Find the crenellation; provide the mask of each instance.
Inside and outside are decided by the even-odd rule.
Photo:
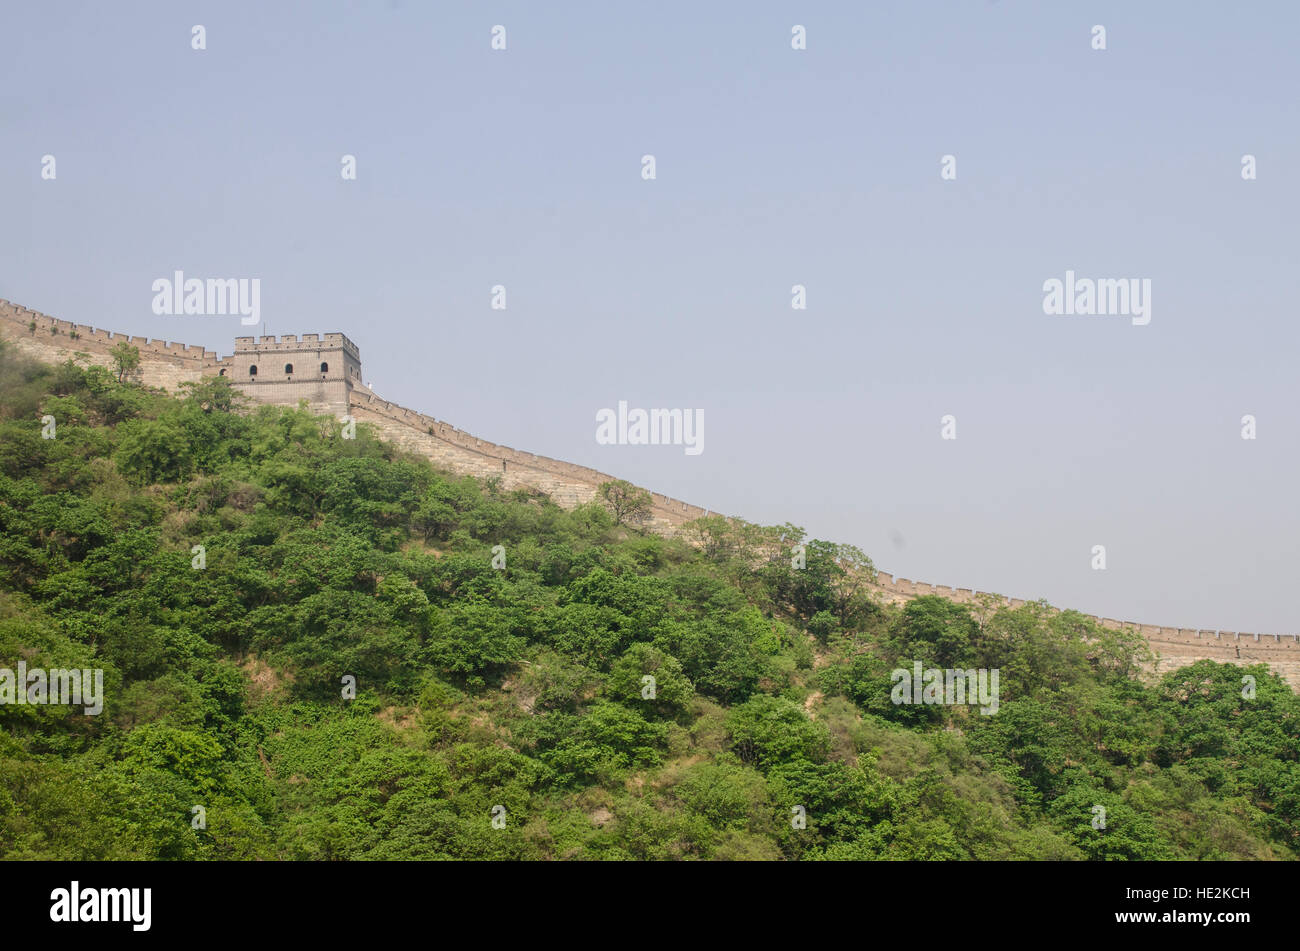
[[[0,299],[0,335],[13,340],[19,349],[47,362],[62,362],[77,352],[86,352],[92,362],[108,366],[112,347],[125,339],[141,349],[141,378],[146,384],[174,390],[181,382],[200,380],[205,374],[222,373],[255,402],[294,406],[304,398],[313,411],[338,417],[349,414],[376,427],[382,437],[453,472],[501,477],[506,488],[534,486],[548,493],[558,504],[569,507],[591,501],[599,484],[614,478],[596,470],[482,440],[449,423],[380,398],[361,382],[359,348],[340,332],[235,337],[234,354],[226,356],[199,346],[138,337],[59,320]],[[1155,670],[1162,673],[1204,657],[1243,663],[1239,641],[1250,641],[1249,656],[1256,658],[1287,652],[1283,670],[1294,685],[1300,685],[1300,634],[1270,635],[1174,628],[1092,617],[1106,628],[1132,627],[1161,652]],[[914,581],[877,570],[874,586],[896,601],[933,593],[967,604],[988,597],[1015,610],[1033,602],[997,594]],[[653,491],[651,527],[666,534],[676,534],[685,522],[715,513]],[[27,325],[34,321],[45,333],[31,333]]]

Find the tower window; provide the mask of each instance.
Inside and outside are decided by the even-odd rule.
[[[329,367],[327,362],[322,362],[320,365],[320,372],[323,374],[328,373]]]
[[[255,377],[257,374],[257,365],[250,365],[249,372],[249,377]]]
[[[292,374],[294,370],[292,363],[286,363],[284,369],[286,375]]]
[[[219,376],[225,377],[224,376],[226,375],[226,371],[224,368],[219,370]]]

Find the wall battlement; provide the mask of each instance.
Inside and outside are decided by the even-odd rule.
[[[0,299],[0,335],[21,351],[47,363],[60,363],[79,353],[91,362],[109,367],[111,348],[124,341],[140,349],[142,381],[173,391],[181,383],[215,375],[229,376],[239,389],[258,402],[294,406],[303,398],[314,411],[371,423],[384,438],[451,471],[483,478],[500,477],[503,488],[538,488],[567,508],[595,499],[600,484],[616,477],[590,468],[487,442],[433,417],[384,400],[361,383],[359,348],[342,333],[334,333],[234,338],[235,354],[226,357],[200,347],[120,334],[53,318]],[[1240,664],[1267,663],[1295,687],[1300,689],[1300,635],[1172,628],[1085,615],[1107,628],[1137,630],[1158,656],[1153,669],[1161,673],[1206,658]],[[882,601],[898,604],[931,593],[973,606],[985,602],[1017,608],[1030,602],[997,594],[914,581],[879,570],[874,580],[874,589]],[[719,513],[653,492],[650,527],[663,534],[676,535],[687,522]]]
[[[98,346],[112,347],[121,341],[140,348],[142,355],[149,353],[179,356],[185,359],[220,361],[220,356],[200,346],[124,334],[98,329],[93,326],[75,323],[55,318],[0,299],[0,323],[11,325],[5,329],[5,339],[12,339],[15,333],[36,337],[63,337],[65,343],[90,352]]]
[[[1292,654],[1300,661],[1300,634],[1258,633],[1164,627],[1088,615],[1104,627],[1116,630],[1126,628],[1137,630],[1150,642],[1191,645],[1209,645],[1212,641],[1218,646],[1247,645],[1259,650],[1282,651]],[[1028,602],[998,594],[964,589],[954,589],[894,577],[886,572],[877,571],[876,585],[879,590],[900,600],[907,600],[920,595],[937,594],[959,603],[976,604],[985,599],[1014,608],[1022,606]]]
[[[250,336],[235,337],[235,352],[277,353],[321,349],[339,349],[359,364],[360,360],[359,348],[342,333],[334,332],[322,334],[305,334],[300,338],[296,335],[284,335],[280,338],[270,335],[257,338]]]

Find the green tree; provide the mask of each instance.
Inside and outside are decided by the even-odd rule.
[[[135,372],[140,367],[140,356],[138,348],[120,340],[110,351],[111,360],[119,383],[124,382],[127,377]]]
[[[659,716],[676,717],[686,712],[694,695],[694,687],[685,675],[681,664],[676,658],[647,643],[635,643],[613,665],[606,681],[606,693],[609,697],[635,709],[650,711]]]
[[[649,520],[652,512],[652,501],[649,492],[639,488],[624,480],[614,480],[602,483],[598,489],[598,493],[608,506],[613,516],[616,525],[640,525]]]

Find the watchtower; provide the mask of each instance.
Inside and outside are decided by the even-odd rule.
[[[220,375],[229,376],[236,387],[257,402],[293,406],[305,399],[314,412],[341,416],[347,413],[351,387],[361,385],[361,365],[358,347],[342,333],[328,333],[323,335],[305,334],[300,339],[295,335],[252,337],[236,337],[234,355],[220,371]]]

